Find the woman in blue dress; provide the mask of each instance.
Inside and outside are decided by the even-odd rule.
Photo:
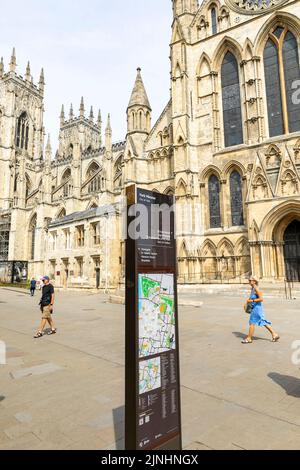
[[[247,303],[251,305],[252,308],[249,325],[250,324],[249,334],[247,338],[241,343],[246,344],[250,344],[253,342],[253,338],[255,331],[255,326],[264,327],[271,333],[272,337],[272,342],[278,342],[280,338],[278,334],[273,330],[272,325],[265,317],[263,306],[264,301],[262,292],[259,289],[259,283],[257,279],[251,276],[249,283],[252,289],[250,297]]]

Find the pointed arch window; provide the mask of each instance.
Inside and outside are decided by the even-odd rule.
[[[216,175],[212,175],[209,179],[208,188],[209,186],[209,198],[210,220],[210,228],[221,228],[221,220],[220,197],[220,181]]]
[[[25,112],[20,115],[20,116],[17,123],[16,146],[21,149],[28,150],[29,138],[29,123],[28,118],[26,113]]]
[[[244,224],[243,196],[242,180],[241,176],[239,172],[235,170],[231,173],[230,178],[231,205],[232,222],[232,226],[243,226]]]
[[[102,177],[98,176],[94,178],[89,185],[88,191],[90,194],[100,192],[101,190],[101,178]]]
[[[294,99],[295,88],[293,88],[293,84],[300,80],[300,75],[298,45],[295,36],[286,28],[278,27],[270,34],[264,50],[264,59],[265,81],[268,113],[269,127],[269,133],[270,137],[296,132],[300,130],[300,104],[296,98]]]
[[[223,61],[221,73],[222,90],[223,110],[224,134],[225,147],[235,146],[243,143],[243,126],[242,122],[241,99],[239,74],[238,65],[236,58],[231,52],[227,52]]]
[[[72,189],[71,174],[71,170],[69,167],[64,173],[62,177],[63,192],[63,196],[66,198],[70,196],[72,192],[73,187]]]
[[[68,152],[68,157],[73,157],[74,153],[74,147],[72,143],[69,145]]]
[[[211,10],[211,19],[212,35],[214,35],[218,33],[217,13],[217,11],[215,7],[214,6]]]

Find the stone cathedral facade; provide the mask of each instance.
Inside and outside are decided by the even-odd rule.
[[[0,277],[7,277],[7,266],[13,262],[19,266],[19,272],[13,275],[21,277],[20,266],[28,266],[28,276],[49,273],[57,286],[70,287],[117,288],[124,280],[124,243],[122,239],[121,204],[127,186],[133,184],[175,196],[177,216],[178,274],[180,283],[243,283],[251,273],[266,281],[300,280],[300,0],[204,0],[200,7],[197,0],[172,0],[173,14],[171,45],[171,90],[164,109],[156,122],[152,124],[152,111],[139,68],[127,111],[127,133],[123,142],[113,143],[110,117],[107,122],[103,141],[101,113],[94,117],[93,109],[87,114],[83,99],[78,114],[71,108],[67,117],[63,107],[60,118],[59,148],[53,154],[50,141],[44,142],[43,108],[45,80],[42,72],[38,85],[33,84],[29,64],[24,77],[17,75],[14,51],[7,72],[2,61],[0,67]]]

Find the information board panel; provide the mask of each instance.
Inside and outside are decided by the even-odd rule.
[[[127,189],[128,211],[128,235],[126,247],[126,413],[126,450],[173,450],[182,448],[179,363],[178,317],[175,232],[174,215],[174,201],[173,197],[131,187]]]

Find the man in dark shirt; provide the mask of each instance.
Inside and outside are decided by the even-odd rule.
[[[44,335],[44,331],[47,321],[51,328],[49,335],[56,334],[57,331],[54,324],[52,317],[54,303],[55,299],[55,295],[54,288],[52,284],[50,284],[50,279],[47,275],[42,279],[44,285],[42,291],[42,297],[40,302],[40,306],[42,314],[42,319],[40,329],[34,337],[35,338],[40,338]]]
[[[30,293],[32,297],[34,296],[36,288],[37,282],[34,277],[33,279],[32,277],[32,279],[30,283]]]

